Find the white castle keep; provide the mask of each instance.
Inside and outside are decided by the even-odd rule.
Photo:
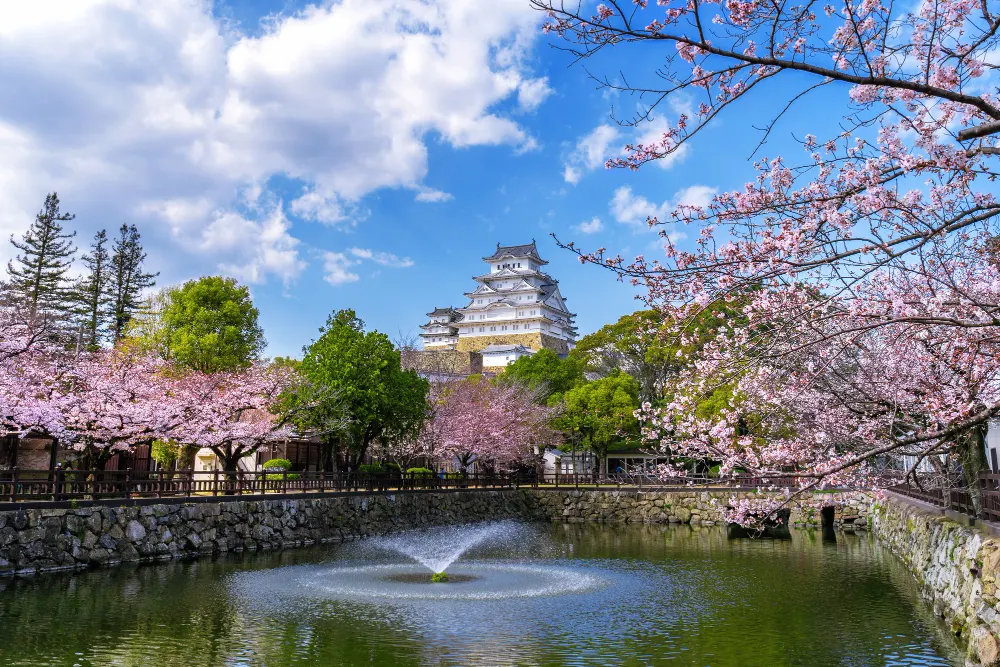
[[[576,340],[575,314],[568,311],[556,280],[542,270],[547,263],[539,255],[534,241],[527,245],[497,246],[496,251],[483,259],[489,267],[487,272],[473,278],[478,286],[464,295],[471,300],[465,307],[436,308],[428,314],[430,320],[421,326],[424,350],[453,350],[483,353],[483,366],[503,366],[523,356],[545,348],[567,355]]]

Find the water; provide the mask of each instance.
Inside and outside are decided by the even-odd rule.
[[[524,531],[525,526],[511,521],[505,521],[466,526],[443,527],[432,531],[410,531],[373,539],[369,542],[374,547],[396,552],[404,555],[426,567],[432,573],[442,573],[464,553],[475,546],[485,542],[493,543],[509,541]]]
[[[961,657],[919,598],[914,580],[896,560],[863,536],[838,535],[835,543],[824,541],[818,532],[793,531],[792,541],[727,541],[724,529],[563,525],[514,527],[509,524],[492,530],[447,566],[448,573],[468,578],[450,584],[428,584],[426,575],[438,565],[434,556],[426,566],[387,547],[386,540],[233,557],[101,570],[75,576],[54,575],[22,580],[0,579],[0,665],[161,665],[165,666],[266,665],[457,665],[616,666],[665,665],[804,666],[961,665]]]

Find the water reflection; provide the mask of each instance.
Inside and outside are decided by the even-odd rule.
[[[512,543],[473,549],[467,557],[478,562],[534,567],[599,578],[604,584],[567,594],[471,600],[413,598],[366,600],[325,595],[289,594],[280,584],[297,581],[295,573],[396,563],[382,551],[360,544],[97,571],[83,575],[0,581],[0,665],[271,665],[932,665],[962,664],[943,632],[919,602],[912,576],[865,536],[793,531],[791,540],[728,540],[725,528],[560,525],[533,527]]]

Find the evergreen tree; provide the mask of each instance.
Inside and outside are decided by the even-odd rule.
[[[115,343],[121,339],[128,323],[140,308],[142,301],[142,291],[155,285],[155,279],[159,274],[143,273],[143,265],[146,255],[140,242],[140,236],[135,225],[127,225],[123,224],[120,229],[120,234],[114,243],[109,284],[109,297],[110,325],[112,337]]]
[[[11,242],[19,252],[15,260],[8,263],[9,289],[24,303],[32,318],[40,313],[51,314],[62,314],[71,310],[72,302],[66,276],[76,250],[71,241],[76,232],[65,233],[61,223],[73,220],[75,215],[60,212],[60,204],[57,194],[53,192],[46,196],[45,202],[36,219],[20,242],[11,237]]]
[[[107,245],[108,238],[104,229],[96,234],[89,254],[83,256],[82,261],[87,269],[87,273],[78,283],[75,291],[76,311],[80,328],[81,343],[88,349],[96,349],[106,333],[108,308],[108,288],[110,280],[110,260]]]

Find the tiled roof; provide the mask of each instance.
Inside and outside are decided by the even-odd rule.
[[[435,307],[433,311],[426,314],[431,317],[449,314],[454,313],[455,311],[454,307],[448,306],[450,307],[439,308]]]
[[[492,255],[482,258],[487,261],[495,260],[504,256],[525,257],[533,257],[541,263],[546,263],[538,254],[534,239],[530,244],[526,244],[509,246],[501,246],[498,242],[496,251]]]
[[[504,345],[500,344],[492,344],[481,350],[481,353],[497,353],[517,351],[529,353],[533,352],[531,349],[523,345],[517,344],[508,344]]]

